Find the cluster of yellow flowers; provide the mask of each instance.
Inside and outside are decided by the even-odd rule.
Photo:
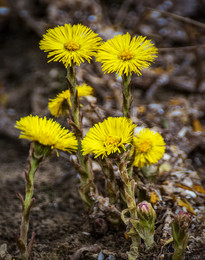
[[[147,128],[142,130],[139,134],[133,136],[133,133],[136,126],[130,119],[123,117],[113,118],[115,117],[110,117],[101,123],[95,124],[89,131],[85,137],[82,142],[83,155],[90,154],[94,154],[96,158],[102,154],[102,158],[116,152],[120,153],[126,150],[126,147],[133,144],[133,148],[135,149],[135,159],[133,165],[137,167],[142,167],[148,164],[152,164],[157,163],[159,159],[161,159],[165,151],[165,143],[162,137],[159,133],[152,131]]]
[[[109,73],[116,72],[119,77],[121,74],[130,75],[134,72],[140,75],[142,70],[148,67],[155,58],[157,53],[157,49],[151,41],[141,36],[131,38],[131,34],[119,35],[103,43],[101,38],[89,28],[80,24],[76,25],[66,24],[63,26],[58,26],[53,29],[49,29],[40,42],[40,49],[48,53],[49,61],[58,61],[63,63],[66,67],[75,65],[79,65],[86,60],[90,62],[92,56],[95,56],[97,61],[101,62],[103,71]],[[82,141],[82,151],[83,155],[94,154],[95,158],[100,156],[104,157],[116,153],[120,153],[126,150],[129,145],[133,145],[135,152],[134,166],[142,167],[148,164],[154,164],[162,157],[165,151],[165,143],[161,135],[148,129],[144,129],[138,134],[134,135],[134,130],[136,126],[131,120],[125,117],[109,117],[101,123],[96,124],[91,128]],[[41,143],[42,145],[47,146],[65,151],[72,152],[77,150],[77,142],[74,134],[63,128],[56,122],[51,119],[41,118],[37,116],[30,116],[22,118],[17,122],[16,127],[22,131],[20,138],[24,138]],[[48,107],[53,116],[58,117],[61,115],[66,115],[67,110],[65,105],[68,101],[71,107],[70,96],[70,91],[66,90],[59,94],[54,99],[50,99]],[[83,97],[88,96],[93,94],[93,89],[85,84],[77,87],[78,96]]]
[[[53,29],[49,29],[40,42],[40,49],[48,53],[49,61],[58,61],[63,63],[67,69],[67,80],[69,84],[69,89],[62,92],[48,102],[48,107],[52,115],[56,117],[64,116],[69,118],[73,132],[66,129],[52,119],[30,115],[17,121],[15,127],[21,131],[20,138],[28,139],[33,142],[30,151],[29,167],[26,175],[26,189],[25,200],[19,195],[23,206],[20,236],[17,243],[23,259],[30,260],[30,255],[32,240],[28,245],[27,240],[29,224],[29,217],[34,189],[34,175],[41,161],[49,156],[52,150],[54,149],[76,154],[77,162],[73,162],[80,175],[79,193],[83,201],[91,208],[94,202],[94,195],[99,193],[94,181],[92,166],[87,157],[88,153],[95,158],[101,157],[104,164],[102,168],[104,174],[108,169],[110,173],[114,169],[108,163],[115,164],[118,168],[124,191],[122,196],[126,201],[128,209],[121,211],[121,217],[130,231],[132,242],[131,249],[128,253],[128,259],[138,259],[138,235],[142,238],[148,249],[154,242],[154,223],[156,214],[152,207],[144,203],[137,210],[135,194],[135,181],[132,175],[132,166],[141,167],[157,163],[162,157],[165,151],[165,143],[162,136],[158,133],[146,128],[136,134],[135,132],[136,126],[130,118],[131,102],[131,95],[129,85],[132,73],[140,75],[143,69],[149,67],[150,63],[156,58],[157,49],[151,41],[141,36],[132,38],[130,34],[118,35],[105,42],[89,28],[80,24],[78,25],[64,24]],[[85,97],[93,95],[93,88],[85,83],[76,87],[75,67],[86,60],[90,62],[92,56],[96,56],[96,61],[101,62],[103,71],[109,73],[116,73],[117,77],[122,76],[123,88],[123,117],[110,117],[90,128],[84,138],[82,126],[79,100]],[[120,188],[116,179],[105,173],[106,193],[112,204],[120,200],[119,193]],[[148,209],[153,211],[144,225],[144,216],[140,213],[140,209],[146,210]],[[130,213],[129,221],[125,221],[124,212]],[[147,227],[147,221],[150,227],[141,232],[141,227]],[[143,221],[138,223],[137,217],[142,216]],[[104,157],[110,158],[103,161]],[[130,160],[131,166],[127,166]]]
[[[135,159],[133,165],[137,167],[142,167],[148,164],[152,164],[157,163],[159,159],[161,159],[165,151],[165,143],[162,137],[159,133],[152,131],[147,128],[140,131],[140,133],[133,136],[134,130],[136,126],[130,119],[123,117],[109,117],[101,123],[95,124],[88,132],[82,141],[82,149],[83,155],[94,154],[95,158],[100,156],[104,157],[116,153],[120,153],[126,150],[127,146],[133,144],[135,151]],[[20,119],[17,123],[15,127],[21,130],[20,138],[22,138],[38,142],[45,146],[51,146],[51,148],[69,152],[75,152],[77,149],[77,140],[73,133],[70,132],[66,129],[61,127],[60,124],[51,119],[47,120],[46,117],[42,118],[31,115]]]
[[[149,67],[150,63],[157,57],[157,49],[151,41],[141,36],[131,38],[131,35],[128,33],[124,35],[118,35],[111,39],[103,43],[101,38],[95,33],[87,27],[80,24],[71,26],[70,24],[64,24],[66,25],[56,27],[47,31],[40,43],[40,49],[48,53],[48,58],[52,58],[48,61],[58,61],[64,63],[66,68],[74,63],[74,64],[79,65],[86,60],[90,63],[91,56],[95,56],[97,61],[101,62],[103,70],[108,73],[116,72],[119,76],[124,73],[127,75],[133,72],[141,76],[141,71],[145,68]]]

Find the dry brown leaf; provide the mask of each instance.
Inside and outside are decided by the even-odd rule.
[[[154,204],[160,199],[156,192],[154,191],[152,191],[150,195],[150,202]]]
[[[146,108],[143,104],[141,107],[140,105],[137,109],[137,112],[140,114],[144,114],[146,112]]]
[[[203,187],[199,185],[194,185],[196,186],[192,186],[192,187],[196,192],[205,194],[205,191]]]
[[[175,98],[174,98],[170,100],[170,105],[173,106],[178,106],[180,104],[180,100]]]
[[[178,206],[185,207],[187,211],[195,215],[196,215],[196,214],[193,208],[189,202],[185,199],[184,200],[177,198],[176,198]]]
[[[193,189],[187,186],[180,183],[177,183],[177,186],[185,190],[193,191]]]
[[[129,236],[126,232],[124,232],[124,236],[126,240],[129,240],[130,237]]]
[[[170,172],[171,170],[171,165],[168,163],[166,162],[162,164],[159,166],[159,171],[158,175],[161,176],[166,172]]]
[[[194,132],[203,132],[203,128],[199,120],[198,119],[194,119],[192,123]]]

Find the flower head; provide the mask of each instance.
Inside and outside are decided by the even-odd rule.
[[[76,138],[73,133],[70,132],[66,129],[61,127],[61,125],[57,122],[53,121],[52,119],[40,118],[38,116],[34,116],[30,115],[31,116],[24,117],[17,121],[15,127],[21,130],[20,136],[18,137],[25,139],[26,139],[37,142],[44,146],[50,146],[52,150],[53,149],[55,148],[61,150],[69,152],[76,151],[77,149],[77,142]]]
[[[148,129],[143,129],[140,133],[135,136],[134,137],[133,142],[135,149],[135,159],[133,165],[137,167],[143,167],[147,164],[152,164],[157,163],[159,159],[161,159],[165,151],[165,143],[162,136],[158,133],[150,130],[147,128]]]
[[[191,215],[188,213],[184,211],[179,211],[177,215],[175,216],[173,221],[172,224],[172,225],[175,229],[175,231],[182,232],[186,233],[187,232],[192,220]]]
[[[82,142],[82,146],[83,156],[90,153],[95,155],[95,158],[102,155],[102,158],[116,152],[120,153],[124,150],[126,150],[126,145],[131,144],[133,139],[133,133],[135,126],[130,119],[123,117],[113,118],[115,117],[109,117],[101,123],[95,124],[88,132],[84,138]]]
[[[101,45],[96,55],[96,60],[102,63],[102,70],[108,73],[117,72],[119,77],[123,74],[127,74],[127,76],[133,72],[138,74],[136,75],[141,75],[141,71],[145,68],[149,67],[151,62],[157,57],[157,48],[152,44],[150,40],[146,40],[146,37],[139,36],[131,39],[130,33],[123,35],[118,35]]]
[[[70,92],[70,90],[66,90],[58,94],[54,99],[50,99],[48,105],[48,107],[50,111],[53,116],[58,117],[62,115],[64,116],[66,115],[68,110],[68,106],[67,101],[68,101],[71,107]],[[84,83],[84,84],[77,86],[78,95],[81,99],[81,97],[91,96],[93,93],[93,88]]]
[[[149,221],[150,219],[152,223],[153,218],[155,221],[156,215],[156,214],[151,204],[146,201],[144,201],[142,202],[141,203],[137,205],[137,211],[138,217],[139,219],[145,221],[143,220]]]
[[[174,243],[174,247],[175,251],[174,256],[179,256],[174,258],[175,259],[183,259],[183,255],[186,249],[189,238],[189,234],[188,230],[190,225],[192,221],[191,215],[189,213],[182,211],[180,211],[174,218],[171,224],[172,234]]]
[[[101,38],[89,28],[80,24],[76,25],[66,24],[63,26],[58,26],[53,29],[48,29],[46,34],[43,35],[43,39],[40,42],[40,49],[48,53],[47,57],[51,59],[48,61],[56,61],[63,62],[66,68],[72,65],[72,63],[79,65],[84,61],[84,59],[90,62],[91,58],[95,53],[100,44]]]
[[[154,243],[154,231],[155,225],[156,213],[151,204],[146,201],[144,201],[137,205],[137,210],[136,208],[138,220],[134,223],[136,223],[135,228],[139,235],[144,241],[146,248],[149,249]]]

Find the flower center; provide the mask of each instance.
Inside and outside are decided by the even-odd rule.
[[[146,139],[147,140],[142,140],[142,141],[138,146],[138,150],[143,153],[146,153],[149,149],[150,151],[150,149],[152,146],[152,142],[151,141]]]
[[[131,60],[132,59],[134,55],[130,50],[126,49],[124,49],[119,55],[118,57],[120,57],[118,58],[124,61]]]
[[[69,40],[68,42],[64,44],[64,46],[67,50],[71,51],[75,51],[79,49],[80,48],[80,44],[72,40]]]
[[[107,136],[104,142],[104,143],[106,147],[109,146],[118,147],[118,146],[120,142],[120,138],[116,136]]]

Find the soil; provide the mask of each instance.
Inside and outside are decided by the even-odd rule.
[[[26,168],[29,148],[28,142],[18,139],[18,132],[14,127],[16,120],[23,116],[34,114],[50,116],[47,106],[48,99],[54,97],[60,91],[66,88],[65,70],[62,64],[52,63],[47,64],[46,56],[38,47],[41,36],[47,28],[64,23],[83,23],[99,33],[104,39],[113,37],[116,32],[147,35],[154,40],[159,50],[159,57],[150,70],[144,72],[142,77],[133,76],[131,86],[133,95],[132,118],[137,125],[153,128],[162,134],[167,144],[166,153],[159,165],[159,174],[150,180],[140,172],[136,172],[139,176],[142,190],[147,198],[155,190],[161,199],[153,203],[157,216],[154,249],[150,252],[145,252],[143,242],[140,249],[140,259],[171,259],[174,250],[172,242],[167,245],[161,242],[171,238],[170,223],[174,216],[181,208],[192,214],[193,220],[189,231],[190,235],[188,246],[185,255],[185,259],[205,259],[205,202],[205,105],[204,50],[205,26],[204,15],[205,5],[204,1],[169,1],[134,1],[115,1],[109,6],[107,1],[43,1],[21,1],[14,7],[11,1],[0,1],[0,41],[1,45],[0,84],[0,206],[1,210],[0,221],[0,259],[20,259],[13,233],[18,233],[21,217],[21,205],[16,193],[24,194],[24,172]],[[92,218],[92,212],[85,209],[78,193],[79,177],[70,160],[70,155],[60,152],[58,157],[54,154],[38,168],[35,179],[35,202],[31,212],[29,239],[35,231],[35,240],[32,252],[32,259],[55,260],[61,259],[110,260],[127,259],[126,253],[129,249],[130,241],[125,232],[126,228],[122,223],[117,226],[109,223],[103,215],[102,220],[103,225],[99,227],[96,223],[99,219]],[[77,71],[78,83],[83,81],[95,87],[96,103],[102,116],[119,116],[122,99],[120,91],[120,81],[115,79],[115,75],[103,75],[99,63],[83,64]],[[86,101],[82,110],[85,114],[83,123],[86,132],[98,119]],[[103,190],[102,172],[97,168],[95,172],[99,188]],[[187,205],[181,205],[176,198],[185,199],[191,206],[191,210]],[[59,122],[67,127],[67,122],[60,119]],[[194,19],[187,22],[185,16]],[[173,12],[180,17],[172,17]],[[147,7],[155,9],[152,13]],[[201,190],[193,187],[200,186]],[[155,10],[167,12],[161,13]]]

